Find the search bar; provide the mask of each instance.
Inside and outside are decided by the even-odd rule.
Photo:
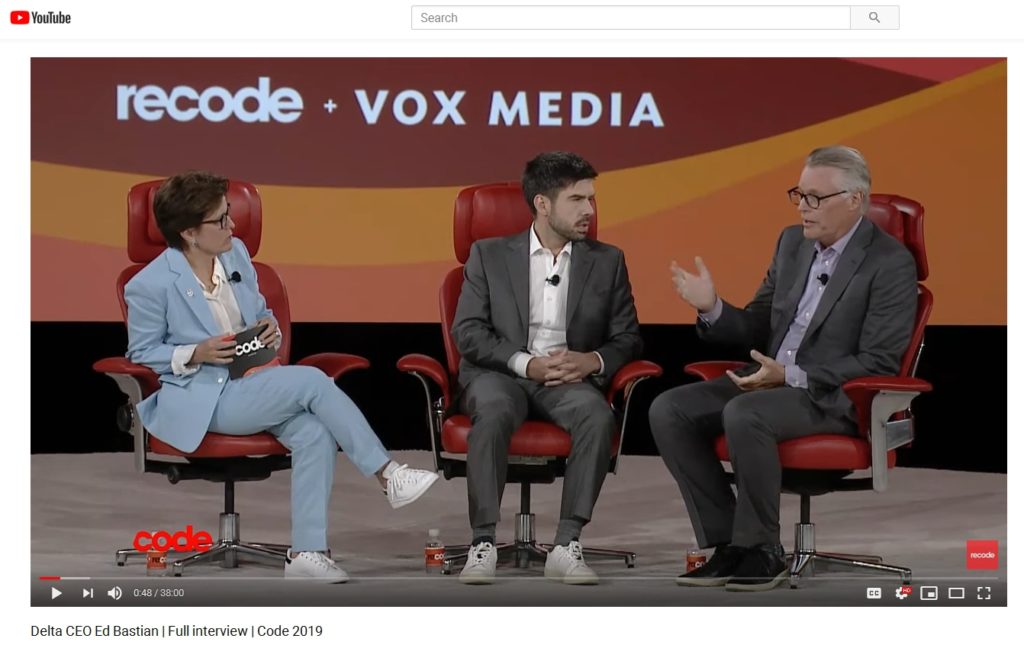
[[[642,6],[608,5],[413,5],[411,9],[411,28],[415,30],[737,30],[881,30],[899,29],[899,5],[873,6],[829,5],[798,6],[790,5],[648,5]]]

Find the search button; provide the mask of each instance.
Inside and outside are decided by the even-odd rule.
[[[851,6],[851,28],[859,30],[899,30],[899,6]]]

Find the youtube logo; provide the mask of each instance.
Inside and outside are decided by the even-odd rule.
[[[66,25],[71,23],[71,15],[62,11],[35,11],[15,10],[10,12],[10,20],[12,25],[22,25],[33,24],[35,25],[54,24]]]

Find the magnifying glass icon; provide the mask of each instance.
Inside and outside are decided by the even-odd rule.
[[[875,22],[880,24],[880,22],[878,12],[874,11],[870,12],[869,11],[868,19]]]

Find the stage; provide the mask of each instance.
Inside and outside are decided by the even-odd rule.
[[[187,568],[182,577],[147,578],[144,558],[132,558],[124,568],[115,565],[114,550],[130,546],[138,530],[178,532],[188,525],[217,537],[218,516],[223,504],[223,485],[194,480],[172,485],[161,475],[135,473],[131,453],[33,454],[31,464],[31,554],[33,606],[202,605],[250,606],[477,605],[584,606],[822,605],[1006,605],[1007,475],[903,468],[892,470],[888,492],[841,492],[814,498],[811,507],[820,551],[873,554],[913,570],[912,595],[897,600],[898,576],[821,570],[792,590],[786,583],[771,592],[743,593],[677,587],[673,579],[682,572],[693,535],[679,492],[659,457],[624,456],[618,474],[607,477],[592,521],[583,532],[583,546],[630,549],[638,554],[636,568],[628,569],[621,560],[587,560],[602,579],[597,587],[572,587],[543,578],[543,563],[526,570],[500,566],[494,586],[460,585],[456,576],[430,576],[423,571],[423,547],[429,528],[438,528],[446,545],[465,543],[469,537],[465,480],[438,481],[419,502],[393,511],[373,479],[364,479],[340,453],[331,503],[329,541],[335,558],[352,578],[346,585],[283,578],[283,567],[244,561],[236,570],[205,564]],[[289,471],[283,471],[264,481],[238,483],[235,509],[241,515],[241,539],[281,544],[289,541]],[[538,541],[552,540],[562,485],[532,486]],[[1000,549],[998,571],[967,570],[965,552],[967,540],[998,540]],[[519,501],[519,485],[506,487],[498,540],[510,541]],[[782,542],[789,552],[799,508],[796,496],[782,496]],[[395,452],[397,461],[430,468],[431,455],[424,451]],[[964,588],[964,599],[950,599],[950,588]],[[880,587],[882,597],[868,600],[867,589]],[[122,590],[118,600],[108,593],[117,586]]]

